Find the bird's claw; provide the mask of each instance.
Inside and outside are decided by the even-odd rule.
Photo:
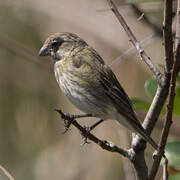
[[[61,117],[64,121],[64,125],[65,131],[62,133],[65,134],[69,129],[70,131],[70,126],[71,124],[74,120],[74,115],[66,114],[64,114],[61,110],[55,109],[55,111],[57,111],[61,116]]]
[[[70,127],[70,126],[72,122],[73,121],[66,120],[68,119],[63,119],[64,121],[64,130],[65,128],[64,132],[61,133],[64,134],[69,130],[71,130]]]
[[[85,145],[86,144],[91,144],[89,143],[91,142],[87,141],[89,133],[90,133],[91,129],[90,127],[86,126],[84,126],[84,129],[87,131],[84,133],[81,132],[83,143],[82,141],[81,146]]]

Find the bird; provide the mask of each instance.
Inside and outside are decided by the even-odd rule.
[[[110,67],[106,64],[102,58],[94,48],[89,45],[81,38],[77,35],[72,33],[66,32],[56,33],[48,37],[42,46],[39,52],[39,56],[49,56],[53,58],[54,64],[54,71],[56,80],[61,90],[72,104],[76,106],[80,110],[85,113],[90,114],[94,117],[100,118],[101,122],[108,119],[115,120],[128,129],[132,132],[137,134],[150,144],[153,148],[157,150],[158,146],[155,142],[145,130],[138,119],[130,99],[125,91],[120,84]]]

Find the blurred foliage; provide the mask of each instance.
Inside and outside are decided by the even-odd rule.
[[[180,173],[176,174],[174,174],[169,176],[168,179],[169,180],[179,180],[180,178]]]
[[[170,175],[168,179],[171,180],[179,180],[180,178],[180,142],[178,141],[176,142],[168,142],[166,145],[165,152],[166,156],[168,159],[168,174]],[[150,100],[152,100],[155,95],[158,85],[157,81],[154,76],[145,81],[145,86],[144,86],[146,94],[149,99]],[[173,115],[179,116],[180,114],[180,86],[179,82],[180,80],[180,76],[177,77],[176,93],[174,105]],[[149,103],[141,99],[135,98],[134,99],[133,97],[132,102],[134,106],[137,110],[143,110],[147,111],[148,110],[150,106],[150,102]],[[165,114],[165,106],[164,106],[161,112],[163,114]]]
[[[156,77],[151,77],[150,79],[146,80],[144,88],[145,88],[145,92],[147,96],[150,99],[148,100],[152,100],[155,95],[156,91],[158,86],[157,81],[155,78]],[[178,116],[180,116],[180,107],[179,109],[180,105],[180,83],[179,85],[180,76],[177,77],[176,93],[175,100],[174,104],[173,115]],[[137,98],[132,98],[132,102],[134,106],[137,110],[146,110],[144,111],[148,110],[148,107],[150,107],[150,102],[147,102],[141,99]],[[165,114],[166,110],[165,112],[165,105],[160,113]]]
[[[176,141],[172,142],[168,142],[166,145],[165,152],[166,156],[168,159],[168,165],[172,167],[175,167],[180,168],[180,142]]]
[[[150,105],[149,103],[141,99],[137,98],[132,98],[131,101],[134,106],[137,110],[146,110],[147,111],[149,109]]]
[[[145,88],[146,95],[151,99],[154,97],[158,86],[157,81],[155,77],[153,77],[147,80],[146,81],[144,86]]]
[[[168,170],[169,178],[167,179],[172,180],[179,180],[180,178],[180,142],[176,141],[172,142],[168,142],[166,145],[165,152],[166,156],[168,159]]]
[[[41,152],[44,147],[53,142],[53,124],[52,120],[55,113],[53,110],[57,103],[56,93],[54,90],[54,84],[50,83],[49,75],[39,63],[32,62],[30,58],[24,58],[15,53],[8,50],[3,46],[3,42],[1,40],[0,47],[0,75],[0,141],[1,145],[0,152],[0,164],[4,165],[11,172],[15,175],[16,179],[20,179],[33,180],[33,168],[36,156]],[[1,14],[0,18],[1,28],[1,33],[5,33],[10,38],[18,42],[21,42],[24,46],[35,50],[39,49],[41,41],[41,31],[42,25],[40,22],[40,14],[37,14],[31,9],[29,4],[24,7],[18,8],[11,6],[0,4],[0,10]]]

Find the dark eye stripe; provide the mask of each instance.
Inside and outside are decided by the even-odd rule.
[[[56,41],[57,42],[53,42],[52,45],[52,47],[53,49],[60,45],[60,43]]]
[[[58,39],[54,39],[54,42],[52,42],[52,47],[54,47],[61,46],[61,45],[64,41],[64,40],[60,38]]]
[[[62,40],[58,40],[60,41],[56,41],[52,42],[51,47],[52,45],[52,49],[55,51],[53,52],[56,52],[64,41]]]

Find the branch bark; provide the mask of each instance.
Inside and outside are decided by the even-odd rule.
[[[142,16],[143,14],[142,21],[146,24],[151,28],[154,30],[155,34],[156,34],[160,37],[163,37],[163,33],[162,28],[163,27],[159,26],[150,19],[143,11],[144,10],[142,10],[138,7],[139,6],[135,4],[131,4],[131,6],[134,12],[137,16],[138,17]]]
[[[115,5],[112,0],[107,0],[112,11],[115,15],[122,26],[127,34],[130,40],[138,52],[140,56],[140,57],[146,64],[156,77],[159,83],[160,85],[161,83],[161,81],[162,75],[158,68],[153,64],[150,58],[147,54],[142,48],[134,35],[129,27],[120,13]]]
[[[159,84],[157,91],[150,108],[148,112],[144,121],[143,126],[147,131],[149,135],[152,131],[157,121],[168,94],[169,85],[170,81],[170,73],[166,73],[164,77],[162,79],[162,75],[158,69],[154,65],[149,57],[142,48],[138,46],[139,44],[135,37],[123,18],[114,4],[112,0],[107,0],[111,9],[128,35],[131,41],[138,51],[142,60],[144,60],[147,65],[156,77],[158,81],[158,86]],[[143,147],[142,143],[141,138],[137,138],[139,139],[133,139],[132,144],[135,151],[134,156],[134,161],[132,162],[136,171],[136,172],[138,179],[143,180],[147,179],[148,175],[148,169],[145,161],[144,152],[145,146]]]
[[[105,140],[101,140],[92,134],[85,128],[80,125],[75,119],[75,118],[68,115],[66,115],[60,110],[56,110],[61,116],[62,119],[67,120],[69,124],[68,125],[68,129],[71,124],[72,124],[80,131],[83,137],[87,138],[95,143],[101,147],[101,148],[111,152],[115,152],[118,153],[131,160],[132,156],[132,152],[130,150],[126,150],[119,147],[111,142],[109,142]]]
[[[178,29],[176,32],[176,49],[174,57],[175,63],[173,64],[173,54],[172,27],[172,0],[165,0],[165,8],[164,30],[163,35],[164,33],[165,57],[165,72],[164,77],[159,70],[152,62],[150,58],[145,51],[141,48],[139,43],[129,27],[125,21],[115,5],[112,0],[107,0],[111,9],[115,15],[126,32],[130,40],[138,52],[141,58],[147,65],[156,77],[158,81],[158,87],[157,91],[150,108],[146,116],[143,125],[149,135],[152,131],[157,121],[163,106],[165,102],[169,92],[169,99],[167,109],[166,120],[163,129],[157,156],[154,161],[148,178],[148,168],[145,159],[144,151],[146,146],[144,142],[142,143],[141,138],[133,138],[132,145],[133,149],[126,150],[119,147],[110,142],[103,140],[99,139],[88,131],[83,127],[73,118],[67,117],[62,111],[58,111],[61,115],[62,118],[68,120],[70,124],[72,124],[81,131],[82,135],[86,137],[97,144],[102,148],[108,151],[118,153],[129,159],[132,163],[136,171],[136,174],[139,180],[149,180],[154,179],[158,169],[161,158],[164,153],[164,149],[167,139],[169,133],[169,129],[172,121],[172,113],[175,94],[176,77],[179,71],[180,63],[177,59],[180,59],[180,43],[179,45],[180,37],[180,32]],[[179,20],[180,8],[177,12],[178,26],[180,30],[180,24]],[[171,73],[172,65],[173,65],[173,70]],[[170,93],[169,87],[171,81]]]
[[[13,176],[2,166],[0,164],[0,168],[9,180],[15,180]]]
[[[169,97],[167,107],[167,111],[165,119],[165,121],[163,129],[161,136],[159,150],[156,158],[153,163],[149,177],[150,180],[153,180],[155,177],[156,173],[157,173],[161,158],[164,152],[165,147],[167,140],[171,124],[172,124],[172,117],[174,102],[175,96],[176,78],[179,72],[180,62],[180,0],[178,0],[177,14],[176,31],[175,50],[174,56],[174,62],[171,73],[171,80],[170,84]],[[167,7],[166,7],[168,10],[168,7],[172,8],[170,4],[172,4],[169,0],[168,4],[167,2],[165,2]],[[167,65],[171,66],[171,63],[173,62],[168,62]],[[169,33],[169,29],[168,28],[167,33]],[[171,13],[168,12],[170,17]],[[172,51],[170,51],[166,53],[170,53]],[[171,60],[173,61],[172,59],[169,60]]]
[[[170,72],[173,62],[173,52],[172,29],[172,16],[173,18],[172,9],[172,1],[170,0],[166,0],[165,2],[164,19],[164,29],[163,34],[164,34],[165,56],[165,64],[166,62],[165,70],[165,74],[163,78],[159,70],[154,66],[149,57],[139,45],[139,44],[135,37],[123,18],[114,4],[112,0],[107,0],[111,9],[115,15],[126,32],[132,43],[135,46],[139,53],[142,60],[144,60],[147,65],[154,74],[158,80],[159,84],[157,91],[150,108],[148,112],[144,121],[143,126],[146,130],[149,135],[152,131],[158,119],[159,115],[168,95],[168,93],[170,82],[170,78],[171,80],[171,84],[175,83],[175,79],[173,83]],[[135,160],[133,163],[137,173],[138,179],[147,179],[147,171],[146,173],[147,168],[146,163],[144,159],[144,150],[136,152],[135,153]],[[161,145],[158,152],[158,155],[153,164],[155,164],[157,169],[158,169],[161,158],[164,153],[164,149],[168,134],[169,134],[170,121],[168,120],[166,125],[164,129],[165,132],[162,132],[162,136],[161,140],[166,138],[166,140],[161,141],[160,145]],[[139,137],[137,141],[133,139],[132,145],[133,143],[133,149],[135,149],[140,146],[141,140]],[[175,92],[175,87],[173,84],[170,94],[170,98],[174,99],[175,94],[172,93]],[[172,118],[172,114],[171,111],[168,111],[168,116]],[[153,172],[154,176],[155,177],[157,170]],[[170,101],[171,108],[173,107],[173,103],[171,102]],[[143,168],[143,165],[145,169],[143,174],[142,172]],[[153,179],[152,175],[148,176]],[[151,170],[155,169],[156,168],[152,168]],[[176,39],[178,39],[177,36]],[[166,136],[163,135],[166,134]]]
[[[172,31],[172,27],[173,11],[173,7],[172,7],[173,5],[172,0],[165,0],[164,3],[164,13],[163,30],[164,41],[165,51],[165,60],[166,66],[165,66],[167,74],[168,73],[170,73],[171,68],[172,70],[173,60],[173,48]]]

